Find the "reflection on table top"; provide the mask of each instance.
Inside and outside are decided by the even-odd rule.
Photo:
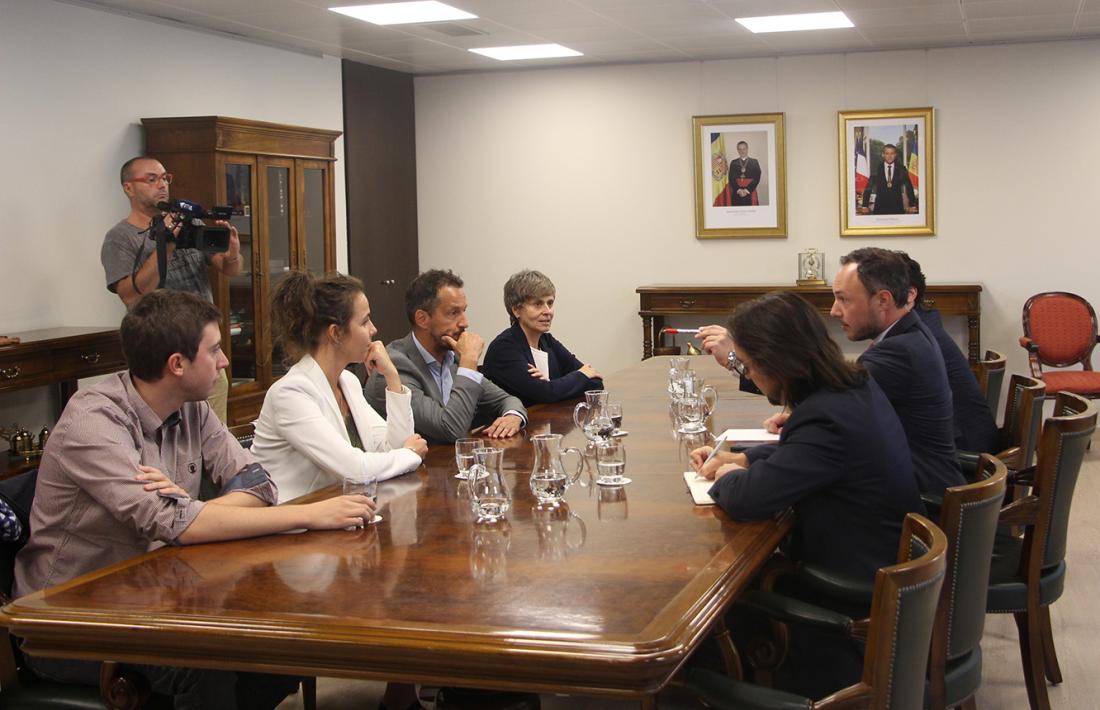
[[[671,433],[666,388],[667,361],[656,357],[605,379],[613,400],[623,403],[629,487],[574,485],[567,491],[565,507],[538,510],[526,480],[534,460],[529,435],[546,432],[563,433],[565,446],[585,446],[572,421],[574,401],[533,408],[526,434],[497,444],[505,448],[504,469],[514,500],[506,522],[475,525],[464,481],[456,480],[452,446],[433,446],[420,470],[381,485],[382,524],[355,531],[309,532],[190,547],[166,548],[16,601],[4,609],[14,633],[27,639],[27,649],[47,655],[426,681],[464,685],[635,695],[652,692],[664,684],[730,599],[745,586],[789,527],[789,519],[734,524],[715,507],[694,507],[681,479],[687,454]],[[713,428],[757,426],[773,409],[759,397],[737,393],[736,381],[707,357],[694,363],[722,393]],[[306,497],[332,496],[336,487]]]

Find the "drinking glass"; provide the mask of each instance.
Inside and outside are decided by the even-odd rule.
[[[708,414],[707,403],[705,399],[698,395],[684,395],[678,399],[676,404],[679,423],[678,432],[683,433],[695,433],[704,431],[706,427],[705,421]]]
[[[611,440],[597,447],[597,483],[601,485],[623,485],[629,481],[624,475],[626,460],[625,446],[619,441]]]
[[[475,464],[474,450],[483,446],[482,440],[474,438],[462,438],[455,441],[455,456],[458,472],[454,478],[466,479],[470,470]]]
[[[607,405],[607,413],[611,420],[614,427],[612,434],[614,436],[622,432],[623,409],[621,403],[612,403]]]
[[[367,497],[377,506],[377,500],[378,480],[373,474],[363,472],[359,472],[343,479],[343,495],[362,495]],[[376,507],[374,517],[368,521],[364,520],[364,524],[374,524],[380,522],[383,518],[377,511]]]
[[[683,393],[682,379],[686,372],[690,372],[690,359],[687,357],[679,356],[670,358],[670,366],[668,378],[668,391],[670,396],[675,397]]]

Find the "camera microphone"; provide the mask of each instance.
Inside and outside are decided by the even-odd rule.
[[[170,202],[158,202],[156,207],[164,212],[168,212],[179,213],[194,218],[200,218],[204,216],[205,212],[203,208],[199,203],[184,199],[175,199]]]

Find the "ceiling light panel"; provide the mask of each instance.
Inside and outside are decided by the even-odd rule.
[[[536,44],[532,45],[523,45],[494,47],[472,48],[468,51],[499,60],[504,61],[547,58],[569,57],[584,56],[581,52],[576,51],[558,44]]]
[[[423,23],[474,19],[478,16],[434,0],[337,7],[329,7],[331,11],[378,25],[389,25]]]
[[[736,18],[738,23],[755,33],[763,33],[816,30],[840,28],[852,28],[853,24],[843,12],[814,13]]]

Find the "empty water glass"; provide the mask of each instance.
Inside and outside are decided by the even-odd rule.
[[[474,450],[483,446],[482,440],[474,438],[461,438],[456,441],[455,446],[455,456],[458,472],[455,477],[461,479],[466,479],[470,470],[475,464]]]

